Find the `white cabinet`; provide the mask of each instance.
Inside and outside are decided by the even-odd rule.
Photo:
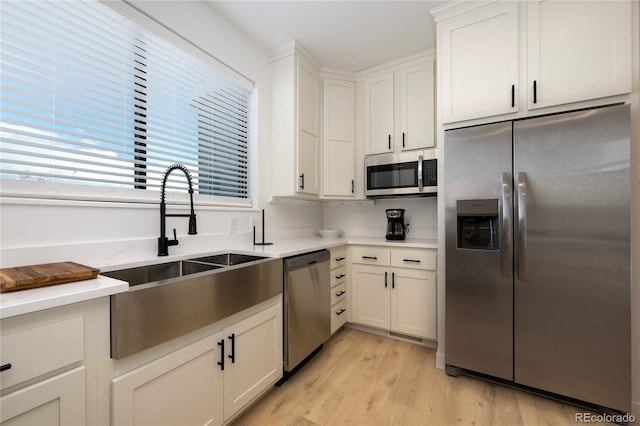
[[[544,108],[620,95],[631,92],[632,13],[630,1],[576,1],[532,0],[527,2],[496,1],[486,4],[475,2],[450,3],[433,11],[437,24],[438,51],[440,60],[442,121],[448,123],[519,112],[518,101],[526,100],[527,109],[520,112],[520,116],[525,116],[539,108]]]
[[[396,126],[396,135],[395,140],[400,142],[400,150],[407,150],[429,148],[434,146],[435,124],[435,98],[434,75],[434,61],[427,62],[406,68],[396,72],[396,78],[398,90],[397,103],[399,109],[396,113],[401,124]]]
[[[131,425],[142,424],[165,425],[173,424],[190,425],[212,425],[228,423],[243,409],[282,377],[282,304],[278,303],[204,338],[165,355],[119,376],[112,380],[113,425]]]
[[[323,121],[324,129],[323,136],[324,144],[323,167],[323,195],[330,197],[354,197],[355,191],[355,82],[330,78],[324,78],[323,83]]]
[[[383,248],[368,246],[354,246],[352,253],[352,322],[427,339],[436,339],[436,251],[424,249]]]
[[[96,346],[98,339],[108,340],[108,334],[100,332],[96,325],[98,318],[98,305],[105,309],[108,305],[108,297],[3,319],[0,323],[0,364],[2,368],[0,375],[0,388],[2,392],[0,399],[0,422],[4,425],[69,425],[94,424],[98,422],[94,402],[96,398]],[[103,317],[102,321],[108,321],[108,317]]]
[[[282,327],[282,305],[278,304],[223,330],[226,341],[225,351],[226,357],[224,375],[224,417],[225,423],[233,417],[278,380],[282,377],[283,371],[282,358],[283,354]]]
[[[318,67],[300,44],[295,41],[271,52],[270,67],[270,94],[271,134],[269,183],[271,196],[318,196],[320,192],[320,119],[319,115],[320,95],[320,80]]]
[[[222,425],[222,397],[223,373],[217,363],[224,355],[216,343],[224,340],[221,332],[171,353],[152,362],[114,379],[112,383],[112,401],[113,411],[112,420],[114,425]]]
[[[599,98],[631,92],[631,1],[590,1],[572,2],[543,0],[527,1],[528,63],[528,108],[533,109]]]
[[[331,281],[330,285],[331,297],[330,301],[331,329],[331,334],[334,334],[346,322],[347,310],[347,297],[346,248],[343,246],[331,248],[330,273],[330,277]]]
[[[434,111],[435,99],[433,58],[428,56],[391,67],[389,72],[380,73],[376,72],[364,78],[364,111],[365,151],[367,155],[373,154],[434,147]]]
[[[393,73],[387,73],[378,76],[367,78],[364,83],[365,90],[364,94],[365,104],[365,130],[366,154],[371,154],[389,152],[393,151],[392,139],[394,127],[394,80]]]
[[[440,41],[439,49],[441,53],[442,121],[446,123],[513,112],[517,111],[518,69],[518,2],[495,2],[438,23],[437,36]]]

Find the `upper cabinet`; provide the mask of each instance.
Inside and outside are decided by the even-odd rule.
[[[445,123],[501,114],[517,111],[518,57],[518,2],[495,2],[438,23],[437,36],[440,41],[442,74],[442,118]]]
[[[620,95],[631,92],[631,1],[586,1],[574,2],[547,0],[532,0],[527,2],[495,1],[490,3],[468,2],[451,2],[432,11],[436,19],[441,79],[442,122],[448,123],[513,113],[524,116],[532,110]],[[519,99],[526,108],[519,108]]]
[[[396,65],[385,66],[382,70],[378,69],[369,74],[368,70],[364,75],[364,131],[365,151],[366,155],[434,147],[434,108],[435,102],[433,58],[423,55],[418,59]]]
[[[274,196],[318,196],[320,192],[320,78],[318,66],[299,43],[296,40],[270,52],[271,147],[270,152],[270,193]]]
[[[577,3],[572,2],[544,0],[546,1],[527,1],[528,62],[528,108],[532,109],[569,103],[627,93],[631,91],[631,3],[626,1],[585,1]]]
[[[323,160],[323,196],[328,197],[353,197],[356,191],[355,172],[356,163],[355,158],[355,82],[336,78],[323,78],[323,120],[324,128],[323,137],[324,141]]]

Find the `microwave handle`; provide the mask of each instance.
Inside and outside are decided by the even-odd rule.
[[[418,158],[418,166],[417,173],[418,189],[421,193],[422,192],[424,187],[423,180],[423,157],[421,154]]]

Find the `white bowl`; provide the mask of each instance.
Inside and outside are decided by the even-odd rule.
[[[322,237],[338,237],[342,234],[342,230],[340,229],[319,229],[318,232]]]

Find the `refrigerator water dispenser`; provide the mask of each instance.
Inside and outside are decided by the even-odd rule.
[[[499,216],[498,203],[498,199],[486,199],[482,200],[457,200],[457,248],[462,249],[489,250],[499,250],[498,225]]]

